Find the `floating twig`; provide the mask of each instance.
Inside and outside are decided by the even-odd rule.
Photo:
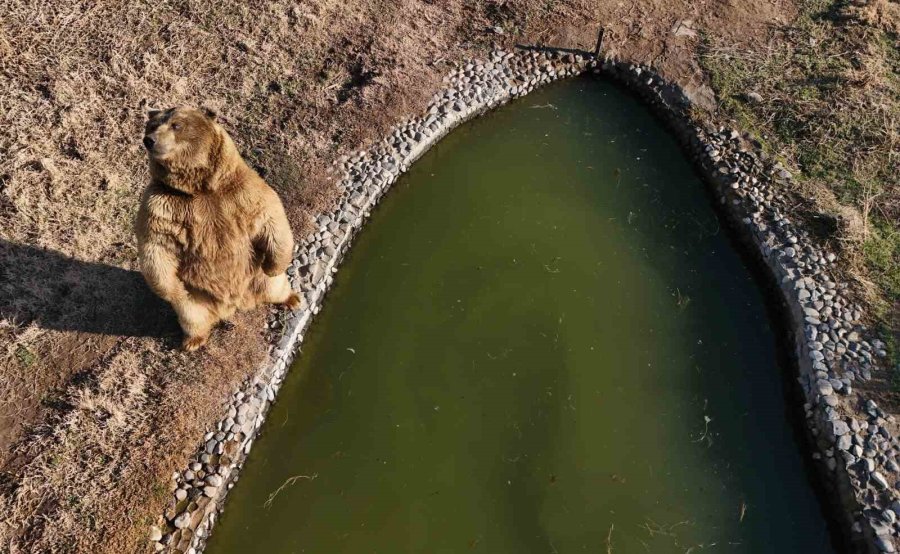
[[[297,475],[289,478],[280,486],[274,492],[270,494],[268,498],[264,504],[264,508],[268,509],[271,505],[278,494],[285,488],[294,484],[301,479],[314,480],[317,476],[317,474],[313,474],[312,476],[302,475]]]
[[[711,437],[708,436],[708,430],[709,424],[713,419],[708,416],[704,414],[704,418],[705,426],[704,431],[698,439],[692,442],[698,443],[703,441],[708,440],[710,447],[712,443]]]

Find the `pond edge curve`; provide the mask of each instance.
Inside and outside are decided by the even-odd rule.
[[[678,85],[666,81],[648,67],[609,58],[595,59],[586,53],[530,48],[515,52],[493,51],[487,61],[465,61],[445,78],[446,88],[435,94],[425,115],[398,124],[384,140],[335,163],[342,193],[338,208],[317,217],[317,231],[299,241],[288,273],[294,289],[302,294],[302,306],[273,331],[280,339],[270,349],[270,359],[224,405],[224,417],[203,438],[194,457],[173,478],[171,500],[148,535],[154,550],[192,554],[202,553],[217,518],[303,340],[303,335],[321,306],[345,253],[384,193],[423,154],[458,125],[552,81],[589,72],[604,75],[625,86],[645,102],[679,140],[684,151],[717,200],[717,214],[728,221],[748,253],[758,260],[780,295],[798,373],[799,393],[789,395],[788,401],[802,404],[812,457],[842,538],[852,552],[895,552],[900,542],[900,498],[894,485],[900,467],[894,457],[900,445],[886,425],[894,420],[853,388],[857,380],[869,380],[885,347],[876,340],[867,340],[862,310],[843,299],[847,284],[835,282],[827,273],[838,259],[815,244],[805,229],[784,217],[778,185],[790,180],[790,173],[752,147],[752,138],[730,129],[703,129],[690,120],[690,101]]]

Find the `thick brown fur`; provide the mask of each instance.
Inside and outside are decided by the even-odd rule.
[[[281,202],[277,195],[242,159],[230,137],[210,113],[188,108],[176,108],[149,114],[144,141],[149,156],[151,180],[141,199],[136,225],[141,270],[151,288],[174,307],[185,336],[183,346],[190,351],[205,345],[212,327],[238,310],[252,309],[262,303],[280,303],[296,309],[300,298],[292,291],[285,273],[293,253],[293,237]]]

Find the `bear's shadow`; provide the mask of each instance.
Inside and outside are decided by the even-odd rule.
[[[103,264],[80,261],[57,252],[0,240],[0,318],[17,325],[37,324],[40,328],[68,331],[76,331],[109,335],[164,338],[179,333],[176,317],[171,307],[152,292],[139,272]]]

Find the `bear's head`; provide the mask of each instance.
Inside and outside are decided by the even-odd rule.
[[[214,190],[225,166],[232,164],[237,153],[232,142],[225,131],[215,122],[215,114],[210,111],[184,107],[178,107],[165,110],[152,110],[148,114],[143,141],[149,157],[151,175],[165,184],[188,194]]]

